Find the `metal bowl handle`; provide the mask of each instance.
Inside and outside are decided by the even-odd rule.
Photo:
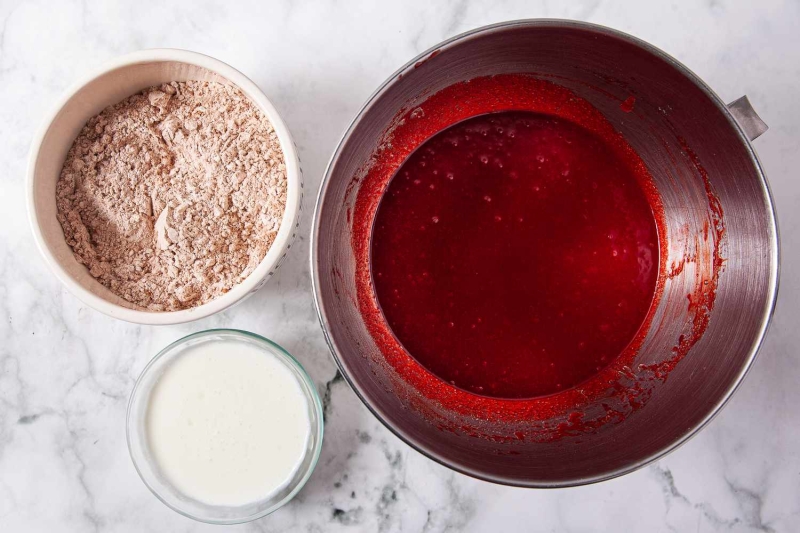
[[[740,125],[749,139],[753,141],[769,129],[768,125],[760,118],[752,106],[747,96],[745,95],[726,105],[729,111]]]

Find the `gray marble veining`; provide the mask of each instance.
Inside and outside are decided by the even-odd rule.
[[[800,190],[795,172],[800,166],[800,32],[800,3],[794,0],[663,2],[588,0],[568,2],[490,0],[485,2],[255,1],[136,2],[0,0],[0,531],[220,531],[177,515],[155,499],[138,479],[126,451],[124,422],[127,399],[137,374],[160,348],[189,332],[228,325],[266,335],[288,348],[307,368],[325,399],[326,431],[321,461],[307,486],[292,503],[265,519],[230,529],[258,532],[397,531],[646,531],[767,532],[800,530],[800,366],[796,361],[800,330],[796,324],[800,283]],[[80,74],[117,55],[147,47],[179,47],[207,53],[233,65],[257,82],[281,111],[299,146],[308,189],[315,192],[330,154],[344,128],[373,89],[405,61],[448,36],[488,23],[526,17],[575,18],[605,24],[646,39],[686,63],[728,102],[746,93],[771,129],[755,144],[772,185],[779,214],[783,251],[781,294],[773,326],[755,366],[730,404],[701,434],[659,463],[617,480],[575,489],[536,491],[490,485],[452,472],[412,451],[376,421],[337,374],[313,311],[307,258],[312,194],[307,199],[300,241],[276,277],[245,303],[217,316],[184,326],[154,328],[121,323],[93,311],[66,292],[48,271],[32,243],[23,202],[27,149],[40,120],[60,95]]]

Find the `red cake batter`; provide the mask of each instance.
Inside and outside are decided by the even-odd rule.
[[[721,209],[700,163],[695,162],[699,175],[707,185],[710,211],[713,218],[709,233],[714,259],[713,263],[699,265],[694,290],[688,301],[690,314],[694,317],[689,332],[677,339],[671,355],[657,365],[635,365],[634,360],[656,313],[667,277],[667,236],[660,196],[641,158],[600,112],[588,102],[562,86],[525,74],[503,74],[460,82],[420,97],[418,101],[399,112],[383,135],[370,161],[354,176],[350,186],[354,200],[347,212],[348,221],[352,223],[351,243],[356,262],[355,291],[350,293],[344,280],[338,289],[355,303],[378,350],[366,352],[377,379],[388,379],[384,385],[402,398],[405,405],[421,414],[443,431],[490,439],[500,442],[559,439],[591,432],[608,423],[618,423],[645,405],[657,385],[667,379],[669,372],[703,335],[714,300],[721,265],[720,248],[725,232]],[[412,330],[399,341],[400,326],[390,326],[383,308],[392,303],[375,291],[383,293],[383,281],[375,285],[379,250],[372,247],[373,230],[380,206],[380,219],[385,217],[383,206],[387,190],[401,185],[402,175],[393,181],[401,166],[417,157],[414,153],[431,138],[453,126],[486,115],[514,117],[530,113],[550,117],[556,135],[569,131],[583,139],[594,139],[598,144],[584,144],[583,148],[602,155],[604,168],[622,165],[620,173],[610,178],[619,186],[634,177],[638,188],[624,185],[628,199],[627,206],[652,232],[652,221],[658,230],[658,246],[653,250],[648,239],[626,235],[624,239],[646,243],[652,253],[654,292],[651,281],[640,284],[638,305],[648,304],[643,318],[634,310],[624,311],[624,320],[612,313],[594,318],[587,315],[585,325],[605,317],[632,328],[615,339],[596,334],[593,339],[611,355],[602,365],[580,364],[571,369],[566,364],[558,371],[572,380],[562,378],[560,392],[547,394],[556,384],[555,369],[549,377],[542,373],[532,388],[513,377],[499,381],[494,393],[486,388],[492,381],[489,373],[472,372],[474,381],[458,378],[455,385],[445,378],[446,372],[456,370],[460,360],[437,367],[433,359],[425,359],[426,353],[408,342],[419,334]],[[609,290],[607,298],[598,292],[584,295],[578,308],[590,301],[620,303],[610,295],[630,294],[635,300],[637,292],[629,286],[619,293],[619,283],[636,269],[620,258],[620,272],[616,270],[601,283],[591,282],[591,291]],[[588,268],[608,269],[620,255],[613,257],[613,249],[607,248],[612,256],[585,261],[586,255],[576,256],[576,267]],[[577,270],[561,271],[551,265],[549,270],[562,278],[563,288],[557,290],[543,284],[553,295],[562,295],[566,304],[569,293],[566,284],[568,278],[576,279]],[[453,210],[465,222],[477,223],[488,234],[494,218],[481,223],[477,213]],[[492,354],[486,365],[514,367],[510,361],[517,356],[501,352]],[[518,199],[524,205],[533,201],[534,195],[500,201],[494,194],[490,203],[512,209]],[[435,343],[460,343],[455,335],[437,334],[418,340]],[[556,255],[558,250],[567,251],[566,242],[542,251],[528,247],[532,258],[541,253]],[[472,246],[490,246],[471,234],[460,253],[468,253]],[[515,244],[499,231],[490,239],[498,250],[504,242]],[[567,327],[560,330],[562,350],[574,341]],[[623,227],[627,223],[613,213],[607,213],[606,223]],[[520,264],[493,277],[516,276],[525,265]],[[472,303],[457,310],[465,324],[469,309],[481,309]],[[429,227],[445,223],[441,213],[430,215]],[[596,207],[613,200],[605,195],[589,201]],[[574,212],[563,211],[561,216],[569,223],[578,223]],[[409,264],[423,265],[411,253],[412,258],[396,258]],[[573,182],[572,199],[579,198],[580,185]],[[551,199],[558,205],[567,206],[569,197]],[[535,261],[527,260],[528,269],[545,268]],[[592,238],[600,255],[604,241]],[[501,283],[482,275],[480,283]],[[510,223],[500,212],[497,224]],[[569,171],[574,181],[576,172],[574,160]],[[642,199],[648,204],[651,213],[643,212]],[[545,304],[540,297],[534,308],[542,309]],[[521,326],[508,329],[528,335]],[[568,228],[561,223],[555,231],[567,232]],[[343,280],[342,275],[334,266],[333,275]],[[418,290],[419,303],[424,303],[425,295]],[[546,171],[546,159],[536,171]],[[545,218],[532,210],[527,216]],[[524,283],[531,291],[537,281]],[[565,154],[577,154],[570,145]],[[469,188],[462,188],[460,195],[469,194]],[[485,387],[479,393],[470,385]],[[406,289],[413,286],[407,277],[406,271]],[[619,353],[615,348],[629,341]],[[590,232],[581,238],[588,244]],[[478,314],[484,323],[491,318]],[[454,325],[470,328],[451,319]],[[569,360],[563,351],[561,362]],[[433,216],[439,217],[439,223],[433,223]],[[542,209],[553,209],[549,202]],[[524,150],[520,150],[520,158],[525,158]],[[535,235],[535,227],[526,230]],[[537,179],[545,180],[546,172]],[[545,135],[540,123],[540,134]]]
[[[556,393],[585,381],[611,363],[635,337],[652,303],[658,271],[658,236],[652,209],[635,173],[602,138],[570,121],[543,114],[511,111],[478,116],[451,126],[426,141],[401,165],[386,191],[375,219],[372,238],[372,272],[377,296],[392,331],[413,357],[443,380],[474,393],[503,398],[526,398]]]

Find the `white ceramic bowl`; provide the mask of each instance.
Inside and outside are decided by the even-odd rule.
[[[69,291],[93,308],[110,316],[135,323],[161,325],[182,323],[203,318],[228,308],[256,291],[272,276],[283,260],[297,232],[302,204],[303,186],[299,158],[288,129],[273,105],[253,82],[231,66],[208,56],[188,51],[172,49],[153,49],[137,52],[118,58],[76,83],[57,104],[34,138],[30,152],[26,183],[28,211],[35,240],[49,267]],[[266,115],[277,133],[284,156],[287,173],[287,200],[282,222],[272,247],[258,266],[248,277],[225,294],[205,304],[186,310],[163,312],[144,311],[114,294],[90,275],[86,267],[77,262],[65,240],[61,226],[56,217],[56,184],[67,153],[81,129],[89,119],[104,109],[148,87],[168,82],[190,80],[216,81],[237,86]]]

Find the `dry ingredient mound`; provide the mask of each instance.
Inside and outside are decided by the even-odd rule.
[[[76,259],[102,284],[135,306],[153,311],[170,311],[192,308],[222,295],[250,274],[264,258],[278,231],[285,208],[287,185],[285,163],[277,135],[266,117],[237,88],[214,82],[188,81],[148,88],[106,109],[88,121],[70,149],[56,187],[58,219]]]

